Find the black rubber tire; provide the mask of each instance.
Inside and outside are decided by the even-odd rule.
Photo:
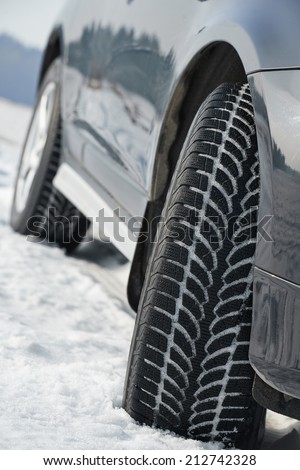
[[[138,422],[170,430],[187,437],[207,441],[222,441],[227,447],[255,448],[265,411],[256,404],[251,393],[254,373],[249,363],[248,354],[251,323],[253,268],[256,240],[259,193],[259,165],[253,109],[248,85],[223,84],[210,95],[197,114],[183,148],[167,197],[163,214],[164,223],[160,229],[146,275],[130,351],[124,397],[124,408]]]
[[[53,186],[53,180],[57,172],[60,163],[62,147],[62,121],[60,111],[60,97],[61,59],[56,59],[50,66],[41,85],[23,149],[17,174],[18,178],[25,147],[36,110],[43,91],[49,82],[56,82],[56,88],[53,112],[51,116],[49,129],[40,164],[34,179],[25,208],[21,213],[17,211],[15,202],[17,183],[15,189],[11,212],[11,225],[14,230],[24,235],[30,236],[35,240],[46,241],[50,243],[55,243],[70,253],[75,249],[85,236],[88,226],[88,221],[81,212]]]

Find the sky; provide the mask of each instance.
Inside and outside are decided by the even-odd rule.
[[[40,49],[44,48],[51,28],[58,14],[66,0],[0,0],[0,33],[7,33],[20,40],[26,45],[36,47]]]

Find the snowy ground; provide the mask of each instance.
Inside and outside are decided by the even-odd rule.
[[[8,224],[13,182],[22,140],[30,115],[29,109],[0,100],[0,274],[0,449],[209,449],[218,447],[180,438],[171,434],[146,427],[137,426],[121,407],[122,391],[128,352],[134,319],[116,295],[112,295],[106,288],[119,281],[113,281],[115,273],[121,277],[126,266],[120,266],[118,273],[113,262],[104,271],[105,257],[109,260],[109,254],[102,252],[103,248],[84,247],[75,258],[67,257],[57,249],[30,243],[25,238],[12,232]],[[274,415],[269,415],[265,447],[286,448],[299,448],[299,436],[296,431],[289,434],[298,424]]]
[[[134,320],[132,316],[124,310],[122,303],[103,289],[94,273],[98,268],[80,256],[76,258],[68,258],[58,249],[30,243],[26,238],[13,233],[8,224],[13,182],[23,134],[29,119],[30,110],[0,100],[0,270],[1,274],[0,297],[0,449],[193,449],[202,448],[199,443],[182,439],[167,433],[136,425],[121,407],[122,393],[127,357]]]

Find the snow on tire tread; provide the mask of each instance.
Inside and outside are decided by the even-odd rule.
[[[244,424],[251,421],[252,407],[251,386],[253,378],[247,355],[251,320],[252,268],[256,237],[256,219],[241,229],[238,223],[233,226],[230,241],[224,235],[224,231],[228,234],[230,218],[237,215],[237,222],[253,215],[253,210],[249,212],[249,203],[255,201],[254,214],[258,210],[258,163],[256,137],[250,94],[248,85],[237,86],[223,85],[203,105],[181,155],[181,160],[167,197],[167,203],[164,210],[165,224],[160,233],[159,244],[154,250],[151,266],[156,266],[155,275],[149,271],[140,308],[132,358],[130,363],[125,402],[125,406],[131,415],[140,421],[166,428],[187,436],[205,440],[221,439],[225,442],[235,442],[235,436]],[[176,289],[176,296],[163,294],[160,280],[171,277]],[[245,406],[226,406],[227,397],[246,397]],[[249,236],[244,251],[244,243],[234,243],[236,231]],[[179,275],[170,275],[170,269],[178,266]],[[221,131],[211,127],[202,127],[204,122],[216,125]],[[180,237],[175,238],[172,232],[180,227]],[[155,312],[159,312],[161,316],[158,323],[155,319]],[[149,397],[147,405],[138,396]],[[176,216],[172,210],[175,204],[179,205]],[[184,210],[180,207],[187,209],[189,215],[184,219]],[[236,373],[236,366],[240,367],[243,373]],[[195,152],[199,160],[199,167],[195,162]],[[197,335],[189,334],[192,326]],[[147,416],[143,419],[145,405],[147,409]],[[147,380],[140,386],[140,377]],[[192,186],[190,182],[196,182],[199,186]],[[158,385],[145,387],[145,383]],[[154,368],[157,372],[154,380],[153,372]],[[191,193],[195,198],[191,204]],[[241,293],[233,293],[239,288]],[[241,187],[244,192],[240,198]]]

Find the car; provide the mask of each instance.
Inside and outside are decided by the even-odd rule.
[[[299,147],[300,125],[300,97],[299,2],[274,0],[87,0],[72,0],[67,2],[50,35],[43,58],[35,107],[19,165],[11,214],[11,226],[19,233],[56,244],[70,254],[84,240],[90,227],[101,238],[109,239],[131,264],[128,286],[128,302],[137,315],[128,362],[123,407],[137,422],[171,431],[182,436],[203,441],[220,441],[227,447],[254,449],[260,446],[267,408],[299,420],[300,388],[299,308],[300,304],[300,164]]]

